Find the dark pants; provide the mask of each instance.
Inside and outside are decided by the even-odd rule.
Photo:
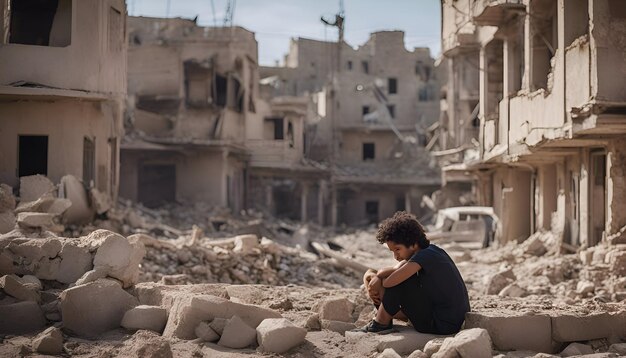
[[[419,275],[413,275],[408,279],[401,283],[391,288],[386,288],[383,298],[382,303],[386,312],[393,316],[402,311],[409,319],[414,328],[419,332],[437,334],[433,317],[432,304],[424,291]]]

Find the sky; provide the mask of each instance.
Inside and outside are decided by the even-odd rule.
[[[330,41],[337,41],[337,28],[325,26],[319,19],[323,16],[332,21],[339,10],[340,0],[234,0],[235,8],[233,21],[234,25],[241,26],[255,33],[259,46],[259,64],[264,65],[275,65],[288,51],[290,38],[300,37]],[[403,30],[405,34],[405,45],[409,50],[415,47],[430,47],[432,57],[438,57],[440,50],[440,0],[344,0],[345,23],[345,41],[353,47],[365,44],[371,32],[383,30]],[[203,26],[222,26],[228,0],[127,0],[128,13],[133,16],[198,18],[198,25]]]

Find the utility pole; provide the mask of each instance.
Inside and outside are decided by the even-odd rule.
[[[331,138],[330,169],[331,209],[331,225],[334,230],[337,225],[338,212],[337,203],[338,197],[336,181],[334,179],[336,168],[338,150],[337,121],[336,117],[337,113],[337,100],[338,78],[341,68],[341,50],[344,39],[344,24],[345,18],[343,0],[339,0],[340,10],[335,16],[334,23],[321,17],[321,21],[326,25],[338,28],[338,40],[336,46],[334,66],[331,66],[330,97],[330,108],[329,112],[331,123]]]

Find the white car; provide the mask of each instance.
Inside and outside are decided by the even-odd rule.
[[[489,247],[495,240],[499,240],[501,230],[499,220],[492,207],[468,206],[463,207],[453,207],[439,210],[436,216],[434,225],[428,225],[426,234],[427,238],[435,243],[452,242],[480,242],[482,247]]]

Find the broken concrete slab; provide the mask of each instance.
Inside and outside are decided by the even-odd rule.
[[[12,275],[6,275],[0,278],[0,288],[7,294],[21,301],[27,301],[40,302],[41,298],[39,292],[35,289],[30,288],[23,284],[18,276]]]
[[[201,341],[210,342],[214,342],[220,339],[220,335],[214,330],[210,327],[209,322],[203,321],[198,324],[194,331],[196,335]],[[227,319],[226,322],[227,324]]]
[[[348,342],[358,344],[371,345],[376,351],[381,352],[387,348],[393,348],[398,354],[407,355],[416,350],[422,350],[428,342],[436,338],[449,337],[445,336],[421,333],[416,331],[412,327],[404,326],[394,326],[399,331],[385,335],[378,335],[361,332],[353,332],[349,331],[345,332],[345,337]]]
[[[487,330],[496,349],[501,351],[522,350],[530,350],[538,352],[554,353],[555,349],[552,339],[552,326],[550,317],[546,315],[536,314],[520,314],[516,312],[497,313],[487,312],[483,313],[475,312],[466,313],[465,328],[483,328]]]
[[[0,213],[9,212],[14,210],[16,206],[16,200],[13,194],[13,188],[6,184],[0,184]]]
[[[526,291],[514,283],[512,283],[501,290],[498,294],[499,296],[506,297],[523,297],[527,295]]]
[[[77,281],[82,276],[93,268],[93,256],[86,247],[77,246],[77,242],[65,241],[59,254],[61,258],[59,269],[57,276],[57,281],[65,283],[72,283]]]
[[[32,346],[35,351],[39,353],[53,355],[57,355],[63,352],[63,337],[62,333],[60,329],[56,327],[50,327],[44,331],[37,336],[33,341]]]
[[[431,340],[424,346],[423,351],[428,357],[432,356],[433,354],[438,352],[443,344],[445,338],[438,338]]]
[[[413,352],[406,358],[429,358],[430,356],[424,352],[421,351],[421,350],[417,350]]]
[[[69,199],[72,204],[65,212],[63,215],[63,222],[69,224],[86,224],[92,220],[94,211],[90,207],[88,197],[84,185],[75,177],[71,175],[62,176],[59,186],[59,197]]]
[[[219,317],[212,320],[209,325],[211,329],[213,329],[217,334],[221,336],[223,333],[224,328],[225,328],[228,323],[229,320],[225,318],[221,318]]]
[[[559,355],[563,357],[578,356],[591,354],[595,353],[592,347],[588,345],[574,342],[575,343],[570,343]]]
[[[492,345],[490,337],[487,330],[479,328],[471,328],[473,329],[462,330],[452,338],[446,338],[438,352],[433,354],[432,358],[444,358],[457,356],[464,357],[488,358],[492,357]]]
[[[19,280],[26,286],[31,289],[33,289],[39,291],[43,289],[43,286],[41,282],[36,276],[30,275],[25,275],[19,278]]]
[[[115,278],[123,282],[125,288],[129,287],[138,282],[139,270],[139,266],[146,252],[143,244],[140,240],[132,238],[127,239],[120,235],[107,230],[96,230],[89,235],[86,240],[90,246],[98,246],[93,262],[94,268],[102,267],[106,268],[107,276]]]
[[[16,224],[16,217],[13,212],[10,211],[6,212],[0,213],[0,234],[4,234],[7,233],[11,231],[15,228]]]
[[[53,198],[55,199],[46,205],[42,205],[41,210],[52,215],[57,216],[61,215],[70,208],[72,204],[69,199],[59,198]]]
[[[604,313],[585,315],[562,314],[551,317],[552,339],[558,342],[569,342],[586,341],[596,339],[612,337],[623,337],[626,333],[626,311],[616,313]]]
[[[298,327],[288,320],[283,318],[277,319],[267,319],[263,320],[256,329],[256,335],[259,348],[264,352],[279,353],[283,353],[303,343],[305,339],[307,331],[304,328]]]
[[[17,214],[17,222],[20,227],[27,228],[48,228],[54,225],[53,219],[55,217],[51,214],[46,213],[28,212],[22,212]]]
[[[608,352],[612,353],[616,353],[621,355],[626,356],[626,343],[616,343],[614,344],[613,344],[609,347]]]
[[[14,212],[16,213],[29,212],[47,212],[43,209],[52,205],[55,199],[51,194],[46,194],[34,201],[21,201],[17,207]]]
[[[27,301],[4,305],[0,305],[0,328],[0,334],[21,334],[33,332],[39,330],[44,327],[46,321],[45,320],[42,310],[36,302],[28,301]]]
[[[95,210],[97,214],[103,214],[111,209],[112,204],[110,196],[94,188],[90,189],[90,195],[91,201]]]
[[[23,202],[35,201],[46,194],[54,192],[55,186],[53,182],[46,177],[42,175],[36,174],[38,175],[26,176],[20,177],[20,201]]]
[[[150,330],[161,334],[167,321],[167,313],[165,309],[156,306],[140,305],[127,311],[124,315],[121,322],[121,326],[129,330],[141,330],[139,329]]]
[[[251,327],[247,324],[238,316],[233,316],[228,322],[217,344],[224,347],[238,349],[244,348],[252,345],[256,343],[256,332],[255,328]]]
[[[488,281],[486,285],[486,289],[485,293],[489,295],[496,295],[500,293],[504,288],[511,284],[514,280],[504,274],[500,273],[496,273],[488,279]]]
[[[171,308],[168,320],[163,335],[170,337],[177,337],[183,339],[195,339],[194,330],[201,321],[208,321],[218,318],[230,318],[237,315],[251,327],[256,328],[265,318],[280,318],[282,317],[278,312],[268,309],[256,306],[243,304],[232,302],[226,299],[209,295],[198,295],[180,295],[174,301]]]
[[[137,305],[136,298],[124,291],[120,283],[116,281],[108,279],[101,279],[94,282],[83,285],[73,287],[62,292],[60,296],[61,302],[61,311],[63,319],[64,328],[80,336],[88,337],[92,337],[112,329],[118,328],[126,311]]]
[[[352,322],[352,312],[354,308],[354,304],[345,298],[334,298],[332,299],[328,299],[323,301],[320,306],[318,311],[320,320],[328,320],[346,322]]]

